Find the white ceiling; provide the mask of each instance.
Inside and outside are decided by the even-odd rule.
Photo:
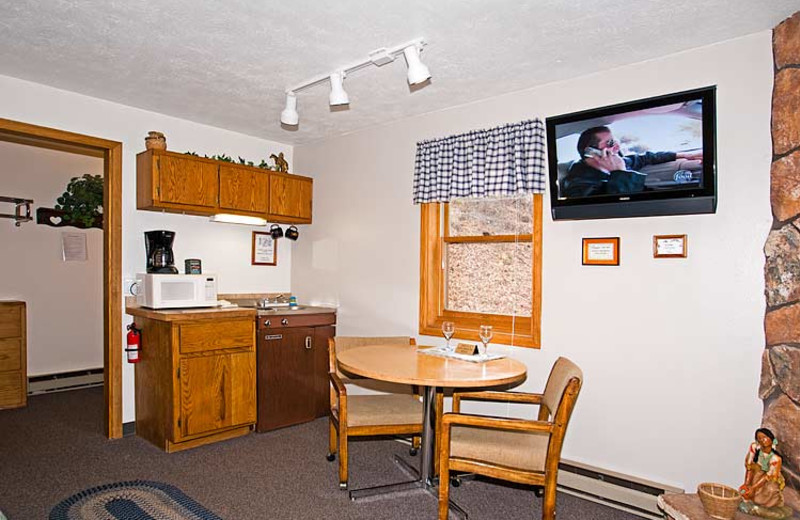
[[[553,81],[565,79],[769,29],[800,8],[800,0],[335,0],[331,1],[297,0],[177,0],[142,2],[126,0],[14,0],[0,3],[0,74],[21,78],[76,92],[285,143],[313,141]],[[421,56],[434,76],[425,87],[410,89],[405,79],[406,67],[403,58],[380,68],[373,66],[353,73],[345,82],[351,105],[343,111],[328,107],[328,85],[318,85],[298,94],[299,127],[291,129],[279,123],[286,88],[364,57],[377,48],[394,46],[422,36],[429,42]]]

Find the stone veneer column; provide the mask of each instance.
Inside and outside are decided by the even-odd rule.
[[[766,348],[763,353],[759,396],[764,402],[763,424],[775,433],[780,443],[778,449],[784,456],[783,472],[789,489],[800,490],[800,11],[778,25],[773,32],[773,45],[775,72],[772,105],[772,125],[773,159],[771,169],[771,203],[773,215],[773,226],[764,248],[766,259],[765,274],[767,307],[765,319]],[[796,499],[797,493],[790,493],[792,499]]]

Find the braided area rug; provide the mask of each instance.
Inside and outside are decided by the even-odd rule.
[[[206,509],[175,487],[161,482],[136,480],[103,485],[82,491],[64,500],[54,507],[49,516],[49,520],[222,520],[218,516]]]

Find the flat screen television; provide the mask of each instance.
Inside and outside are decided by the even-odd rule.
[[[546,123],[551,208],[553,219],[591,219],[712,213],[716,212],[715,117],[715,86],[699,89],[547,118]]]

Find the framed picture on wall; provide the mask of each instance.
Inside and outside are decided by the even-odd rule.
[[[653,237],[653,252],[654,258],[686,258],[688,254],[687,245],[687,235],[657,235]]]
[[[588,265],[618,266],[620,261],[619,249],[620,237],[605,237],[601,238],[582,238],[582,265]]]
[[[266,232],[257,232],[255,230],[252,234],[252,244],[251,265],[264,265],[273,266],[277,265],[277,243],[270,233]]]

